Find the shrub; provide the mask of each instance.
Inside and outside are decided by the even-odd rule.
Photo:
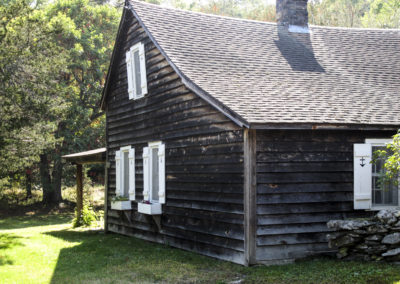
[[[97,221],[97,216],[95,212],[92,208],[91,206],[85,205],[84,205],[82,209],[82,213],[81,216],[77,216],[77,211],[75,208],[75,217],[72,222],[72,224],[74,228],[84,226],[84,227],[88,227],[92,225],[93,223]]]
[[[397,134],[393,136],[393,142],[388,144],[387,145],[385,150],[379,150],[374,152],[373,158],[373,162],[375,162],[379,159],[383,159],[385,161],[384,166],[384,175],[381,181],[383,183],[393,182],[394,184],[398,185],[398,181],[397,177],[399,176],[400,168],[400,129]]]

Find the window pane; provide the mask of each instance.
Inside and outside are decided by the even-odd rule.
[[[136,93],[137,95],[141,95],[141,81],[140,64],[139,52],[138,50],[134,52],[134,57],[135,79]]]
[[[391,182],[385,182],[380,178],[385,174],[384,169],[384,165],[385,159],[381,159],[383,158],[377,160],[375,164],[372,165],[372,201],[373,205],[378,206],[398,206],[398,186]],[[386,149],[386,146],[373,146],[372,149],[373,152]]]
[[[373,203],[376,204],[381,204],[382,202],[381,191],[377,190],[378,191],[374,191],[373,198]]]
[[[152,200],[158,201],[159,199],[158,190],[159,192],[159,179],[158,160],[158,148],[153,148],[151,157],[152,161],[151,177],[152,181]]]
[[[124,197],[128,197],[129,195],[129,156],[128,158],[129,153],[126,151],[124,152],[123,153],[123,162],[124,166],[123,179],[123,195]]]

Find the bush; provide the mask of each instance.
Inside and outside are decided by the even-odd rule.
[[[384,175],[381,181],[383,183],[387,183],[392,182],[396,185],[398,185],[398,181],[397,177],[399,176],[400,168],[400,129],[397,134],[393,136],[393,141],[387,145],[385,150],[379,150],[374,152],[373,158],[373,162],[375,162],[379,159],[385,160],[384,167]]]
[[[81,216],[77,216],[77,209],[75,209],[75,217],[72,222],[72,224],[74,228],[83,226],[84,227],[88,227],[92,225],[93,223],[97,221],[97,216],[95,212],[92,208],[91,206],[85,205],[84,205],[82,209],[82,213]]]

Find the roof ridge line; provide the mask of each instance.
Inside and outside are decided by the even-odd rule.
[[[239,18],[230,16],[226,16],[222,15],[212,14],[196,11],[187,10],[179,8],[151,3],[135,0],[128,0],[128,2],[135,3],[139,3],[142,5],[146,5],[155,7],[159,7],[165,9],[177,11],[187,13],[193,14],[197,14],[205,16],[220,18],[228,19],[238,21],[243,21],[259,23],[272,25],[275,26],[278,24],[275,22],[269,22],[265,21],[248,19],[244,18]]]
[[[209,17],[219,18],[237,21],[257,23],[274,26],[278,26],[277,22],[269,22],[265,21],[234,17],[221,15],[212,14],[196,11],[187,10],[179,8],[151,3],[135,0],[128,0],[128,2],[133,3],[139,3],[140,5],[144,5],[156,7],[169,10],[192,14],[196,14]],[[396,31],[400,32],[400,29],[390,28],[392,29],[374,28],[370,28],[350,27],[324,26],[308,24],[310,28],[332,29],[345,30],[349,30],[372,31],[378,31],[385,32]]]

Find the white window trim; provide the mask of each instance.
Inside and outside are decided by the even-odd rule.
[[[156,203],[165,204],[165,194],[166,196],[165,189],[165,145],[160,141],[153,142],[149,142],[148,147],[144,147],[143,152],[143,173],[144,187],[143,194],[144,200],[149,201],[152,203]],[[159,167],[158,165],[159,175],[159,190],[158,194],[159,196],[159,200],[153,200],[151,194],[152,196],[152,180],[151,171],[152,167],[151,163],[152,159],[151,157],[152,153],[152,149],[158,148],[158,159]]]
[[[371,151],[371,159],[373,154],[372,151],[372,147],[375,146],[385,146],[388,144],[393,142],[393,139],[385,138],[367,138],[364,143],[370,145]],[[370,206],[371,207],[366,210],[374,211],[378,211],[384,209],[399,209],[400,207],[400,185],[398,188],[399,192],[398,197],[398,205],[396,206],[384,206],[378,205],[380,206],[374,206],[372,203],[372,184],[370,188],[371,192]],[[370,171],[372,175],[372,168]],[[369,178],[371,179],[371,175]],[[356,201],[357,200],[353,201],[356,202]]]
[[[129,98],[134,100],[139,99],[143,97],[148,93],[147,86],[146,62],[145,57],[145,52],[144,45],[141,41],[131,47],[129,51],[126,54],[127,74],[128,90]],[[141,79],[141,94],[137,94],[136,91],[135,70],[135,66],[137,63],[134,58],[134,54],[137,50],[139,53],[139,60]]]
[[[130,146],[122,146],[119,151],[116,152],[116,196],[121,196],[125,190],[124,185],[124,175],[125,171],[124,166],[125,166],[123,153],[128,151],[128,157],[129,161],[128,163],[129,167],[128,171],[129,175],[129,181],[128,190],[129,200],[135,200],[135,149]]]

